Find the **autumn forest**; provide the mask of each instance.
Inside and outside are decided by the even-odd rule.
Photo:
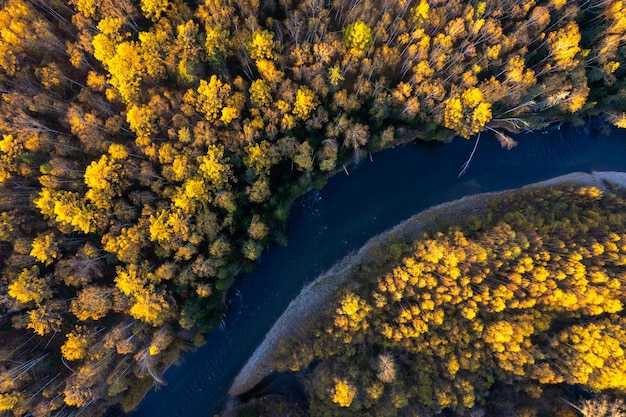
[[[252,266],[270,241],[287,244],[284,226],[292,201],[365,154],[415,139],[446,141],[457,135],[469,139],[488,129],[506,149],[516,145],[510,134],[563,122],[579,124],[593,116],[619,127],[626,127],[625,53],[626,9],[619,0],[480,1],[402,0],[198,0],[0,0],[0,341],[0,411],[15,416],[81,415],[98,416],[111,407],[131,411],[153,385],[162,383],[162,371],[184,351],[202,343],[202,335],[217,325],[225,309],[225,293],[238,273]],[[453,400],[436,400],[435,408],[474,400]],[[390,340],[409,336],[387,329]],[[519,357],[510,366],[520,368]]]
[[[501,195],[449,226],[433,228],[416,236],[398,233],[370,252],[365,260],[352,268],[350,278],[319,318],[312,318],[294,337],[285,340],[272,361],[278,370],[300,372],[310,397],[308,416],[419,416],[440,415],[465,416],[548,416],[619,417],[626,411],[622,399],[626,393],[626,324],[624,315],[626,258],[626,195],[623,191],[618,195],[591,187],[562,186],[525,190]]]

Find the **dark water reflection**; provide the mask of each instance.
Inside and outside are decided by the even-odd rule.
[[[351,175],[337,174],[323,190],[310,193],[295,206],[289,222],[289,246],[285,248],[272,246],[264,254],[256,271],[238,279],[230,294],[229,310],[222,327],[208,335],[204,348],[186,355],[181,366],[172,367],[165,375],[168,385],[148,395],[133,416],[140,417],[207,417],[218,411],[231,381],[283,310],[304,285],[351,251],[359,248],[366,240],[425,208],[470,194],[512,188],[575,171],[626,170],[626,131],[616,131],[610,136],[596,135],[594,126],[555,129],[543,133],[516,136],[519,146],[509,151],[503,150],[491,135],[483,135],[470,166],[463,177],[457,178],[459,170],[471,152],[474,142],[458,139],[449,144],[412,144],[375,154],[373,163],[368,160],[348,169]]]

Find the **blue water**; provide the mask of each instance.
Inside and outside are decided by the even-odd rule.
[[[460,169],[471,153],[475,142],[458,139],[448,144],[409,144],[373,155],[373,163],[368,158],[356,166],[347,167],[350,174],[341,173],[332,178],[323,190],[312,192],[295,204],[288,226],[289,243],[287,247],[270,246],[265,252],[255,272],[238,278],[229,295],[229,308],[222,327],[207,336],[205,345],[197,351],[186,354],[181,365],[172,367],[165,375],[168,385],[150,393],[132,415],[136,417],[208,417],[219,411],[229,386],[237,373],[281,313],[304,285],[350,252],[359,248],[371,237],[430,206],[471,194],[513,188],[575,171],[626,171],[626,131],[616,131],[610,136],[597,135],[594,127],[586,126],[581,128],[554,128],[545,132],[515,136],[520,145],[509,151],[502,149],[491,135],[483,135],[472,160],[464,176],[457,178]]]

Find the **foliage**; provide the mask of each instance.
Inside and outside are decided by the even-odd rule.
[[[531,396],[540,395],[542,388],[558,384],[579,385],[591,392],[609,391],[626,394],[626,327],[624,286],[626,258],[626,196],[605,193],[594,187],[569,187],[516,191],[494,199],[482,211],[445,230],[435,230],[412,241],[388,242],[380,247],[404,247],[403,255],[382,255],[354,268],[352,274],[359,279],[340,292],[325,314],[313,320],[307,331],[283,345],[275,360],[279,369],[304,370],[314,361],[314,369],[304,373],[311,398],[310,415],[350,415],[355,412],[370,415],[396,415],[418,407],[438,414],[447,409],[461,413],[487,400],[495,386],[506,384],[522,388]]]
[[[16,415],[99,414],[112,403],[132,408],[151,384],[162,384],[160,375],[176,352],[192,345],[197,333],[212,328],[224,310],[224,296],[236,273],[259,258],[270,239],[282,236],[290,202],[351,158],[399,143],[404,132],[427,139],[474,135],[486,129],[494,130],[505,147],[513,143],[504,133],[600,114],[616,126],[625,126],[623,34],[626,30],[624,5],[620,1],[484,2],[305,1],[285,2],[130,0],[5,0],[0,7],[0,261],[3,340],[11,340],[2,356],[0,394],[1,411]],[[347,329],[344,338],[358,340],[349,330],[370,331],[373,327],[402,340],[417,337],[443,318],[434,300],[420,300],[419,309],[430,312],[427,320],[412,326],[414,311],[407,310],[397,328],[372,321],[373,300],[354,294],[347,299],[336,329]],[[402,359],[392,354],[393,360],[371,374],[373,383],[357,392],[349,408],[364,404],[360,397],[387,398],[400,407],[408,398],[385,384],[402,384]],[[611,298],[597,291],[585,311],[609,308]],[[606,386],[606,377],[594,371],[584,374],[598,386]],[[425,379],[415,389],[426,398],[430,382]],[[49,352],[72,363],[38,359]],[[523,340],[493,341],[508,348]],[[476,307],[467,303],[463,315],[477,314]],[[571,350],[568,356],[586,358],[582,352]],[[603,324],[582,329],[595,334]],[[456,390],[468,391],[460,378]],[[510,301],[503,294],[498,308]],[[613,341],[601,339],[608,350]]]

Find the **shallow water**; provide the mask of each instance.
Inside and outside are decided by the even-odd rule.
[[[545,132],[515,136],[520,145],[509,151],[503,150],[491,135],[483,135],[473,158],[464,176],[457,178],[460,169],[471,153],[475,142],[458,139],[449,144],[409,144],[373,155],[373,162],[364,159],[359,166],[348,167],[349,175],[341,173],[332,178],[323,190],[312,192],[295,204],[288,225],[289,245],[285,247],[270,246],[265,252],[255,272],[239,278],[229,293],[229,308],[221,327],[207,336],[205,345],[197,351],[185,355],[183,363],[170,369],[165,375],[168,385],[149,393],[132,417],[208,417],[217,412],[234,377],[281,313],[304,285],[350,252],[359,248],[371,237],[430,206],[471,194],[513,188],[575,171],[626,171],[626,131],[616,131],[610,136],[597,135],[594,125],[580,128],[554,128]]]

